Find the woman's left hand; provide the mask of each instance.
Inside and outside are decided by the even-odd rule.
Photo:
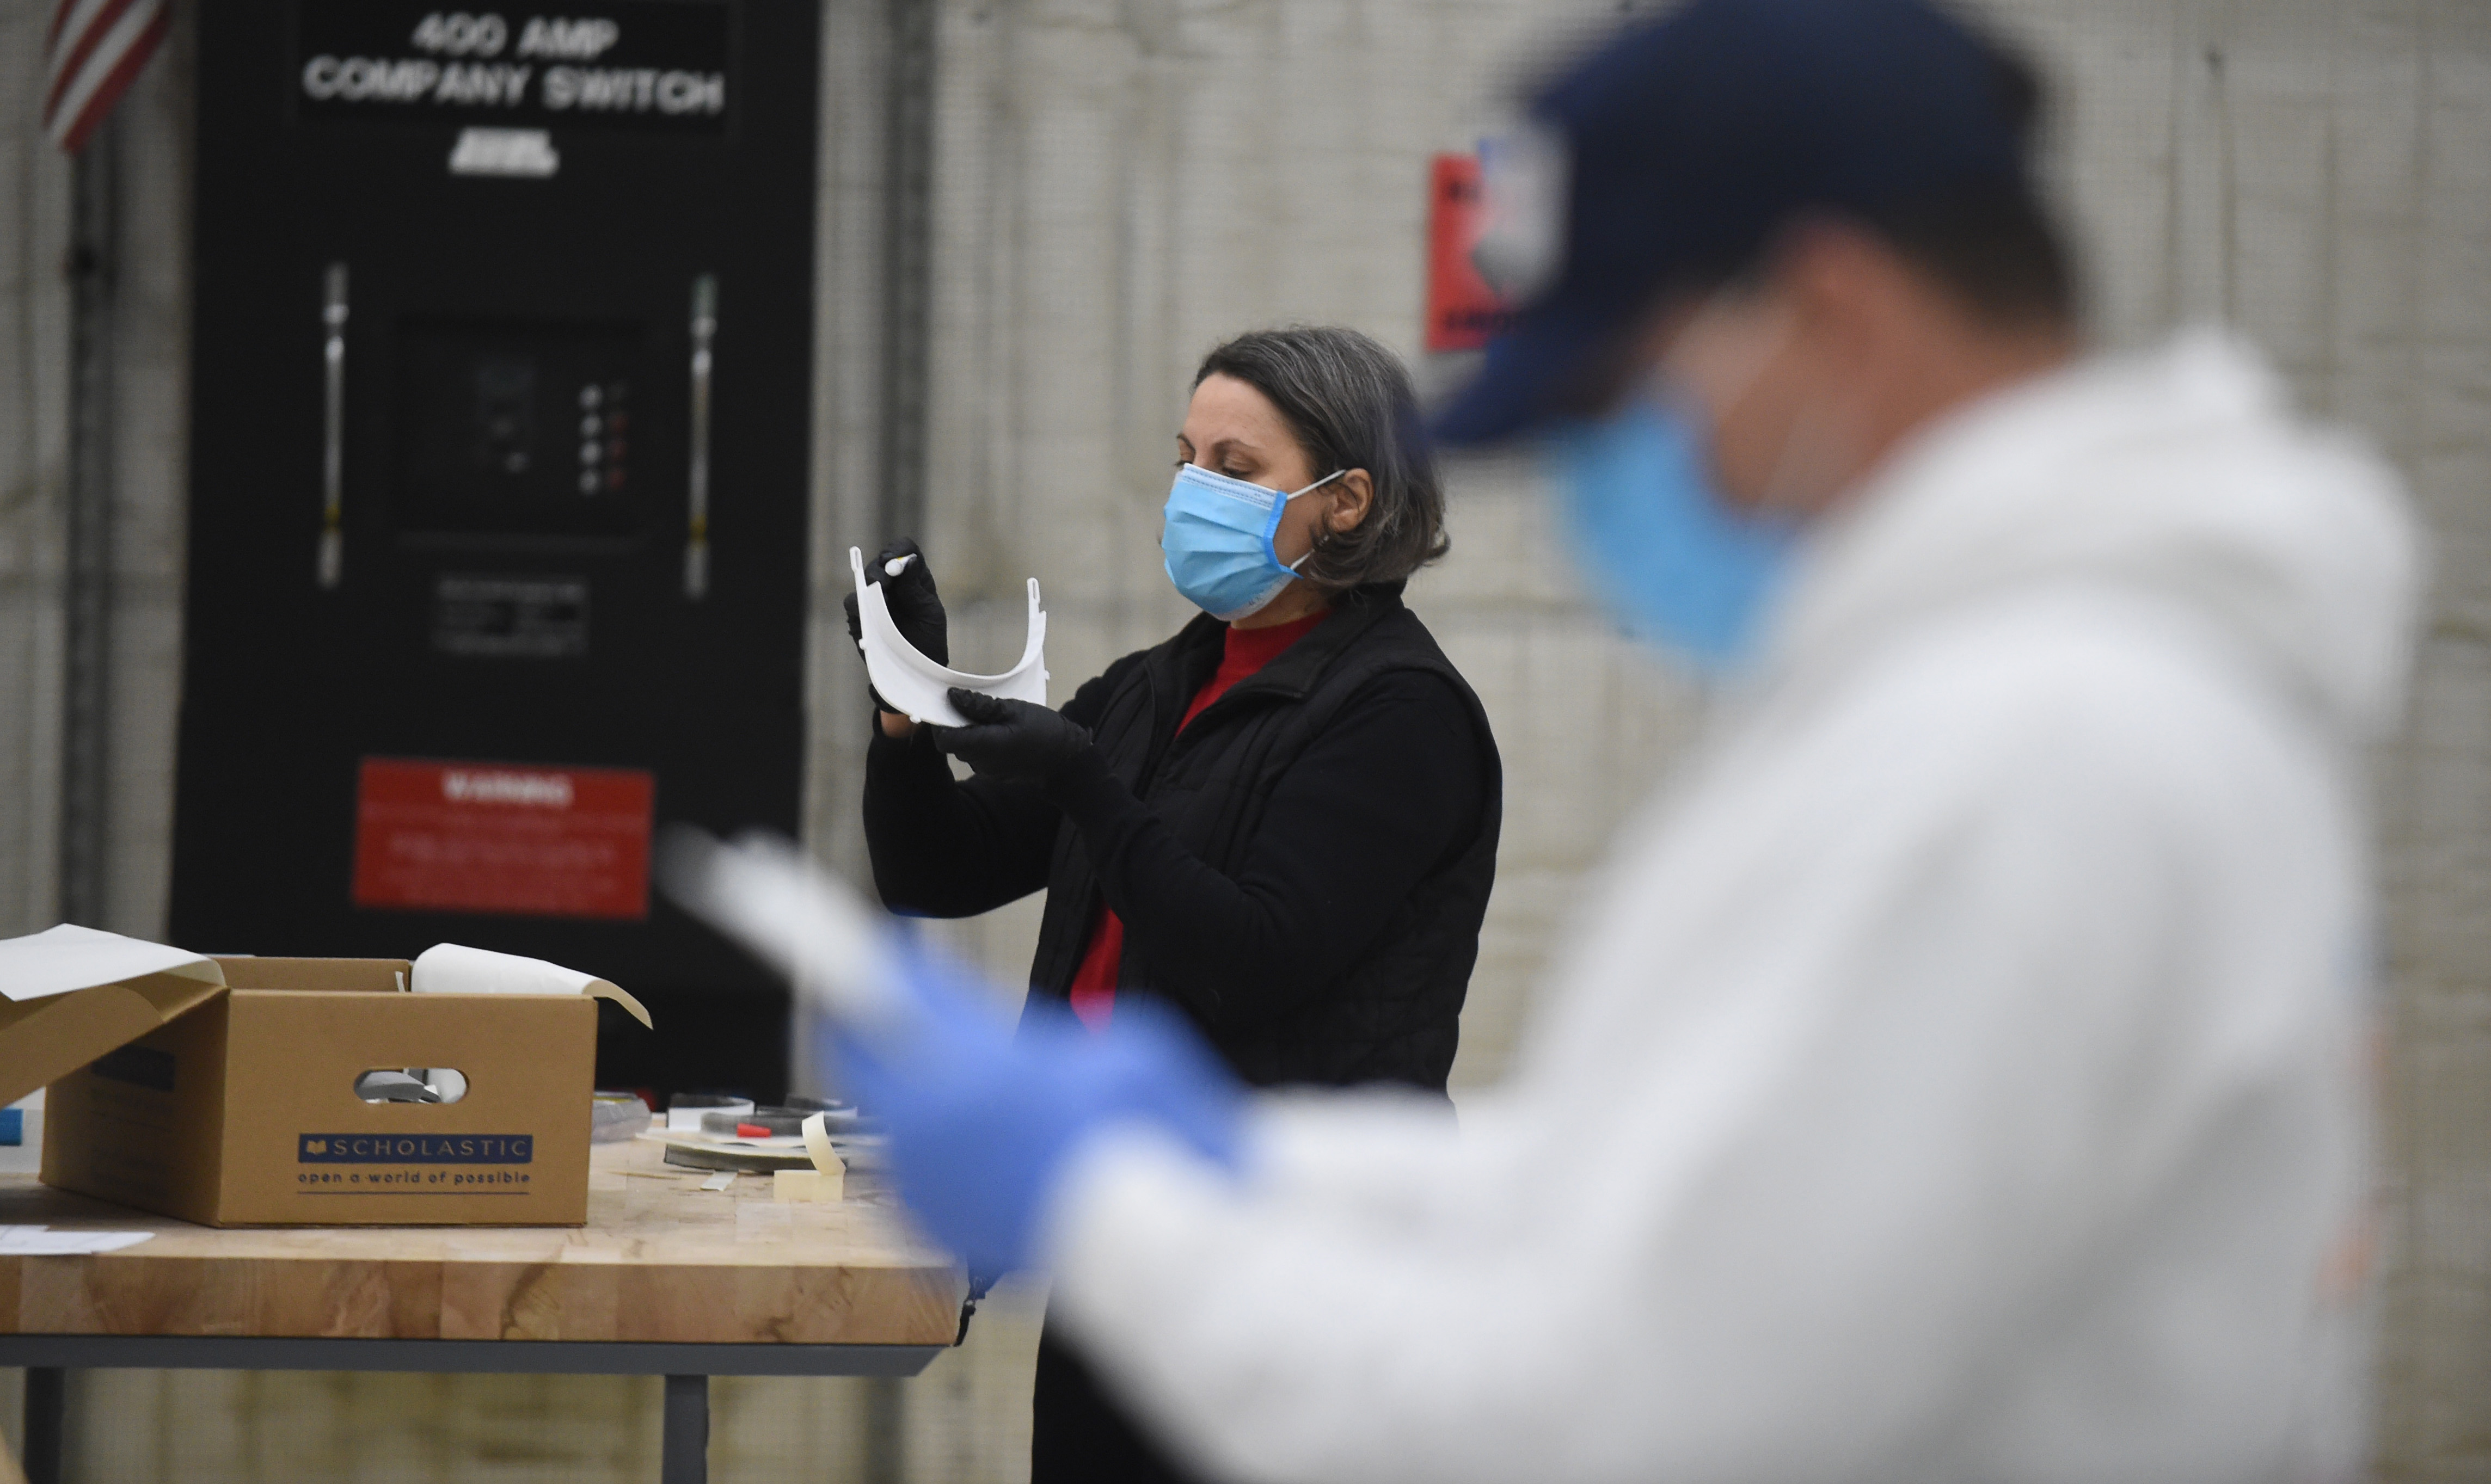
[[[1024,701],[998,698],[957,687],[949,691],[949,699],[970,726],[927,728],[937,747],[968,763],[981,776],[1045,783],[1093,747],[1091,732],[1046,707]]]

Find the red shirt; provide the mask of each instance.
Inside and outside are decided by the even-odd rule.
[[[1177,727],[1178,733],[1228,690],[1268,664],[1330,615],[1321,611],[1303,619],[1268,627],[1242,629],[1232,626],[1226,631],[1221,661],[1212,677],[1195,695]],[[1120,973],[1125,924],[1102,900],[1082,962],[1070,986],[1070,1001],[1073,1012],[1094,1031],[1105,1028],[1110,1019]]]

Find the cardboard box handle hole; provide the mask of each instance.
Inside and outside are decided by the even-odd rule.
[[[454,1068],[372,1068],[356,1076],[352,1089],[359,1098],[368,1104],[398,1103],[447,1104],[458,1102],[465,1096],[469,1086],[462,1072]]]

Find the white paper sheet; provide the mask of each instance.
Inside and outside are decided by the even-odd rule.
[[[154,1234],[146,1232],[107,1231],[55,1231],[41,1225],[0,1225],[0,1257],[20,1256],[89,1255],[116,1251],[151,1239]]]
[[[596,975],[529,957],[444,943],[426,949],[413,961],[413,993],[580,994],[599,981]]]
[[[417,993],[501,994],[584,994],[615,1000],[645,1026],[651,1024],[648,1013],[638,1001],[608,980],[541,959],[445,943],[433,946],[413,960],[411,991]]]
[[[22,1002],[163,973],[212,983],[223,983],[221,972],[211,960],[186,950],[64,923],[37,934],[0,941],[0,997]]]

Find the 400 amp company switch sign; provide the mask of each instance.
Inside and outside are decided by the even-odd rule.
[[[646,5],[634,19],[629,47],[619,19],[530,16],[516,25],[500,14],[426,13],[409,33],[400,15],[332,5],[306,19],[301,84],[306,111],[338,115],[362,105],[485,107],[500,110],[508,121],[546,125],[575,114],[656,115],[661,119],[716,120],[725,114],[726,79],[721,32],[675,5]]]
[[[663,822],[794,831],[800,785],[818,14],[805,0],[625,0],[559,12],[445,10],[392,0],[205,1],[200,22],[190,548],[170,937],[221,952],[404,956],[448,940],[547,958],[626,981],[659,1020],[659,1035],[617,1016],[600,1034],[600,1083],[778,1094],[784,1080],[784,993],[739,955],[650,895],[648,844]]]

